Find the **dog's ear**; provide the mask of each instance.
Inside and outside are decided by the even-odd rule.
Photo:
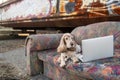
[[[64,40],[64,35],[63,35],[60,41],[60,43],[57,49],[57,52],[60,53],[65,52],[67,50],[66,45],[65,38]]]

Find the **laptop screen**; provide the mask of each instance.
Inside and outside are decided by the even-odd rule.
[[[113,39],[113,35],[109,36],[95,38],[82,40],[82,46],[83,58],[83,62],[85,62],[89,61],[103,58],[112,57],[113,55],[114,48],[113,50],[114,47],[113,46],[114,44]]]

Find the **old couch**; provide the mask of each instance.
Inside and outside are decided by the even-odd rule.
[[[70,63],[67,65],[65,69],[59,67],[59,64],[57,63],[57,59],[59,55],[56,51],[56,49],[58,46],[62,34],[40,34],[28,36],[28,37],[26,40],[26,46],[27,64],[28,74],[32,75],[43,74],[53,80],[91,80],[120,80],[120,22],[100,22],[102,23],[97,23],[75,28],[71,33],[75,36],[75,41],[76,39],[77,43],[81,43],[81,40],[84,39],[92,38],[97,37],[109,35],[114,35],[114,57],[97,60],[84,63],[79,63],[74,64]]]

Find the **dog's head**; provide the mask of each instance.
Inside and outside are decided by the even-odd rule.
[[[76,48],[76,43],[74,39],[73,35],[72,35],[69,33],[65,33],[62,37],[60,41],[60,43],[57,49],[57,51],[58,53],[65,52],[69,50],[70,51],[74,51]]]

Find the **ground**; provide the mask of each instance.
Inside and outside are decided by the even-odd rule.
[[[26,70],[26,64],[25,55],[25,51],[24,46],[25,38],[21,38],[10,36],[0,36],[0,80],[14,80],[12,79],[17,80],[28,80],[31,78],[27,75]]]
[[[1,44],[0,49],[0,53],[2,53],[12,50],[22,47],[24,47],[24,43],[25,39],[23,38],[24,39],[17,38],[13,38],[9,36],[6,36],[6,38],[1,36],[0,38],[3,38],[1,39],[0,40],[0,46]],[[11,38],[12,38],[12,39],[11,40]],[[14,44],[13,45],[13,43],[14,43]]]
[[[26,63],[25,48],[25,44],[24,46],[25,42],[26,36],[24,37],[18,36],[14,36],[3,34],[1,36],[1,32],[0,35],[0,80],[49,80],[49,79],[42,75],[34,76],[36,77],[31,77],[27,74]],[[1,31],[1,27],[0,29]]]

